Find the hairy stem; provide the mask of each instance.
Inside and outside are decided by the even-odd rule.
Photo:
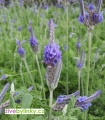
[[[67,69],[66,82],[66,92],[68,95],[68,90],[69,92],[68,87],[68,50],[67,48],[66,55],[66,63],[67,61],[66,65]],[[66,26],[67,24],[66,31],[66,37],[67,47],[68,49],[68,22],[69,24],[68,17],[68,7],[67,5],[66,16]]]
[[[88,46],[88,53],[87,66],[87,75],[86,88],[86,96],[88,96],[88,89],[89,85],[90,71],[90,63],[91,49],[91,45],[92,35],[91,31],[87,31],[89,32],[88,35],[89,33]],[[84,120],[87,120],[87,110],[84,115]]]
[[[32,83],[34,86],[35,91],[37,91],[36,86],[34,82],[33,76],[32,76],[27,63],[26,59],[23,59],[26,69],[31,79]]]
[[[46,99],[45,95],[44,82],[42,78],[42,75],[39,63],[38,59],[37,54],[35,55],[37,64],[40,77],[42,86],[43,91],[44,99]]]
[[[88,44],[88,53],[87,66],[87,75],[86,88],[86,96],[88,96],[88,89],[89,83],[90,71],[90,62],[91,50],[91,43],[92,35],[91,31],[89,31],[89,35]]]
[[[50,111],[49,112],[49,116],[48,120],[51,120],[52,112],[52,107],[53,95],[53,90],[50,90],[50,94],[49,103]]]
[[[80,89],[81,79],[81,70],[78,70],[78,89],[80,93]]]

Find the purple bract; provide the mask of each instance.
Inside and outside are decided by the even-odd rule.
[[[76,103],[77,101],[79,108],[80,106],[82,110],[87,110],[88,108],[89,107],[93,105],[89,102],[85,104],[81,104],[89,97],[85,96],[81,96],[77,99]]]
[[[44,48],[44,60],[47,65],[55,66],[61,59],[61,51],[59,49],[60,47],[55,43],[51,43],[53,44],[47,44]]]

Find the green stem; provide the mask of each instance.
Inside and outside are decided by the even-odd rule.
[[[20,67],[20,72],[22,80],[24,86],[26,86],[24,80],[22,70],[22,62],[21,60]]]
[[[66,89],[67,95],[69,90],[68,89],[68,49],[66,52],[66,60],[67,64],[66,65],[67,69],[66,82]],[[66,38],[67,42],[66,40],[67,44],[67,49],[68,47],[68,7],[67,5],[66,18],[67,19],[66,22],[67,20],[66,24],[67,22],[66,26],[67,24],[66,31]]]
[[[49,116],[48,120],[51,120],[52,112],[52,107],[53,95],[53,90],[50,90],[50,94],[49,103],[50,111],[49,112]]]
[[[80,83],[81,75],[81,70],[78,70],[78,89],[80,93],[80,85],[81,81]]]
[[[84,88],[83,79],[81,77],[81,86],[82,92],[82,96],[84,96]]]
[[[23,59],[26,69],[31,79],[32,83],[34,86],[35,91],[37,91],[34,81],[34,80],[29,69],[26,59]]]
[[[89,31],[89,35],[88,44],[88,55],[87,68],[87,75],[86,88],[86,96],[88,96],[88,91],[89,81],[90,69],[90,62],[91,50],[91,43],[92,35],[91,31]]]
[[[86,96],[88,96],[88,89],[89,85],[90,71],[90,63],[91,49],[91,45],[92,35],[91,31],[87,31],[89,32],[88,35],[89,33],[88,46],[88,54],[87,67],[87,75],[86,88]],[[87,110],[84,115],[84,120],[87,120]]]
[[[37,54],[35,55],[37,64],[40,77],[42,86],[43,91],[44,99],[46,99],[45,95],[44,82],[42,78],[42,74],[40,68],[40,67],[38,59]]]

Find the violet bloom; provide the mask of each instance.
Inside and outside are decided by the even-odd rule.
[[[81,13],[80,12],[79,18],[79,22],[84,24],[89,30],[92,30],[94,26],[103,21],[104,17],[103,19],[103,14],[104,13],[100,12],[102,1],[103,0],[99,0],[96,9],[95,6],[92,4],[88,4],[90,5],[86,6],[87,10],[85,12],[84,7],[84,5],[83,0],[79,0]]]
[[[23,58],[25,55],[25,51],[23,47],[22,46],[22,42],[18,40],[17,39],[16,43],[18,47],[17,50],[18,48],[18,54]]]
[[[5,74],[3,74],[0,80],[5,80],[8,76]]]
[[[83,50],[79,60],[77,60],[77,67],[78,69],[82,69],[85,61],[85,54]]]
[[[23,26],[19,26],[21,27],[18,27],[18,31],[21,31],[23,28]]]
[[[81,98],[81,96],[77,99],[76,103],[77,101],[79,105],[80,104],[82,103],[86,100],[87,100],[88,97],[86,96],[82,96]],[[88,108],[89,107],[93,105],[89,102],[85,104],[83,104],[80,106],[82,110],[87,110]]]
[[[49,44],[47,44],[44,48],[44,56],[43,54],[44,58],[44,62],[46,66],[46,81],[49,88],[49,90],[53,90],[57,87],[61,71],[62,67],[62,62],[61,57],[62,59],[61,54],[60,48],[54,41],[54,23],[52,19],[50,19],[49,24],[49,29],[50,37]]]
[[[97,91],[89,97],[85,96],[82,96],[78,97],[75,103],[75,107],[79,107],[83,110],[87,110],[88,108],[88,107],[92,106],[91,101],[95,99],[101,94],[101,90],[99,90]]]
[[[36,37],[34,36],[33,31],[31,26],[30,25],[28,29],[30,33],[30,41],[29,39],[31,47],[34,52],[36,53],[38,50],[38,42]]]
[[[46,10],[48,10],[49,6],[48,8],[48,5],[46,5],[42,7]]]
[[[72,96],[77,97],[79,95],[79,91],[77,91],[69,95],[61,95],[57,97],[57,101],[55,102],[59,103],[66,102],[66,104],[69,102]]]
[[[46,65],[54,66],[58,64],[57,63],[61,60],[61,53],[60,48],[54,41],[54,23],[52,19],[51,18],[49,22],[48,26],[49,24],[50,36],[50,43],[45,46],[44,49],[44,61]]]
[[[79,95],[79,91],[77,91],[69,95],[61,95],[57,97],[57,99],[54,104],[52,108],[53,110],[58,111],[62,110],[65,106],[65,105],[69,103],[70,100],[73,96],[76,97]]]
[[[9,83],[5,83],[7,84],[5,85],[0,93],[0,104],[3,99],[8,89],[10,84]]]
[[[61,59],[61,52],[59,48],[61,48],[55,43],[51,43],[53,44],[49,44],[44,47],[44,60],[47,65],[55,66]]]
[[[77,51],[79,51],[81,46],[80,39],[80,37],[78,37],[78,42],[76,43],[76,47]]]
[[[0,4],[4,4],[5,2],[5,0],[0,0]]]

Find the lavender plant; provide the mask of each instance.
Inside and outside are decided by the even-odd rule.
[[[44,48],[44,61],[47,67],[46,68],[46,80],[50,93],[49,103],[50,101],[49,105],[51,109],[52,107],[53,93],[54,89],[58,86],[58,83],[62,67],[61,52],[59,49],[60,47],[55,43],[54,38],[54,24],[52,19],[50,19],[49,23],[50,37],[49,44],[47,44]],[[49,116],[49,120],[51,120],[51,110],[50,108]]]
[[[52,107],[52,108],[54,111],[58,111],[62,110],[65,106],[67,104],[68,104],[72,96],[77,97],[79,95],[79,91],[76,91],[76,92],[69,95],[62,95],[58,96],[56,101]]]
[[[20,54],[21,59],[24,63],[27,71],[31,79],[33,86],[34,84],[35,91],[37,91],[36,86],[34,82],[33,76],[32,76],[27,63],[25,56],[25,51],[23,47],[22,48],[22,43],[24,43],[24,41],[20,42],[22,41],[17,40],[16,42],[18,49],[17,47],[18,51],[19,56]]]
[[[38,69],[40,76],[42,87],[43,91],[44,99],[46,99],[45,95],[45,91],[44,84],[41,71],[38,59],[37,55],[38,49],[38,41],[36,37],[35,37],[32,29],[32,25],[31,27],[30,25],[28,29],[30,33],[30,45],[32,49],[35,54],[36,61],[37,63]]]
[[[89,6],[85,6],[83,0],[79,0],[80,8],[80,12],[81,12],[79,16],[79,22],[84,24],[87,28],[88,32],[88,37],[89,35],[88,40],[88,53],[87,68],[87,74],[86,89],[86,95],[88,95],[88,88],[89,84],[90,72],[91,68],[90,67],[91,53],[92,36],[92,31],[94,28],[94,26],[103,21],[103,16],[102,12],[100,12],[102,1],[103,0],[98,0],[97,6],[95,10],[95,6],[92,4],[87,5]],[[85,120],[87,119],[86,115],[87,117],[87,112],[85,112],[84,120],[85,118]],[[84,9],[85,8],[87,9]]]
[[[91,101],[95,99],[101,94],[101,90],[99,90],[97,91],[89,97],[85,96],[79,96],[76,101],[75,103],[75,107],[79,107],[83,110],[87,110],[88,108],[88,107],[92,106]]]
[[[92,105],[90,102],[95,99],[101,94],[101,90],[99,90],[97,91],[89,97],[85,96],[79,96],[79,91],[76,91],[75,93],[68,95],[62,95],[58,96],[56,101],[52,108],[53,108],[53,110],[57,111],[61,110],[66,106],[64,105],[68,104],[72,96],[73,98],[73,96],[77,98],[76,99],[75,106],[73,107],[78,107],[83,110],[87,110],[89,106],[93,106]]]

